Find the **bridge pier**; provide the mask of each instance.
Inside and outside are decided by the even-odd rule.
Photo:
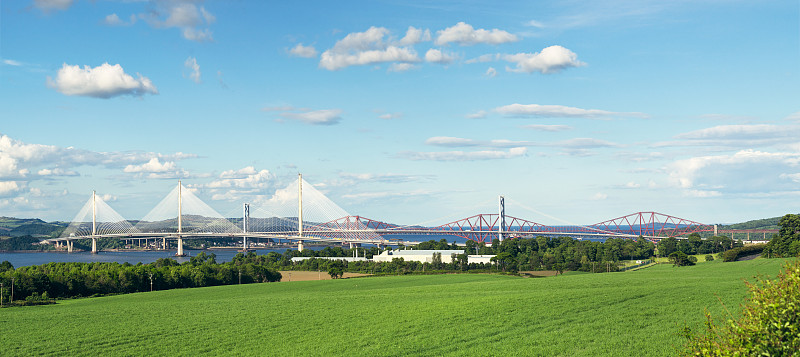
[[[166,237],[162,237],[162,247],[161,245],[162,250],[167,250],[167,248]]]
[[[183,248],[183,242],[181,237],[180,236],[177,240],[178,248],[176,255],[176,256],[181,257],[185,256]]]
[[[68,253],[72,253],[73,251],[73,246],[72,241],[68,240],[66,241],[67,249]]]
[[[304,250],[303,241],[301,240],[299,241],[298,242],[298,251],[302,252]]]
[[[96,238],[93,237],[92,240],[92,248],[91,253],[96,254],[98,253],[97,248],[97,242]]]

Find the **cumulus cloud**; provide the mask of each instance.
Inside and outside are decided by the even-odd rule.
[[[206,188],[221,189],[231,188],[244,189],[263,189],[271,186],[271,182],[274,178],[274,175],[268,170],[256,170],[254,167],[250,166],[239,170],[232,170],[223,172],[218,179],[202,186]]]
[[[450,54],[437,49],[429,49],[425,55],[425,60],[428,62],[442,64],[448,64],[452,62],[458,58],[456,55]]]
[[[585,109],[573,107],[557,105],[521,104],[516,103],[495,108],[494,111],[507,116],[520,117],[566,117],[579,118],[600,119],[617,116],[644,118],[648,118],[647,114],[635,112],[616,112],[594,109]]]
[[[188,57],[184,63],[185,68],[190,71],[188,77],[196,83],[201,83],[201,74],[200,67],[196,60],[196,58],[192,57]]]
[[[174,162],[167,162],[161,163],[158,158],[153,158],[146,163],[139,165],[127,165],[123,171],[127,173],[137,173],[141,172],[156,173],[161,173],[170,171],[175,169],[176,165]]]
[[[18,182],[14,181],[0,181],[0,197],[7,197],[14,194],[18,193],[22,188]]]
[[[665,168],[673,185],[685,189],[686,191],[695,190],[706,194],[711,191],[716,192],[722,195],[748,193],[766,193],[780,191],[799,191],[795,179],[797,173],[800,169],[800,153],[794,152],[771,152],[752,150],[742,150],[732,154],[701,156],[678,160],[670,164]]]
[[[281,117],[302,122],[307,124],[316,125],[332,125],[337,124],[342,120],[341,115],[343,110],[337,109],[311,110],[306,108],[297,109],[290,107],[287,110],[280,114]]]
[[[316,49],[312,46],[305,46],[301,43],[298,43],[296,46],[289,50],[289,53],[293,56],[305,58],[309,58],[316,57],[318,53]]]
[[[437,37],[434,44],[441,46],[453,43],[463,46],[467,46],[479,44],[490,44],[495,45],[505,43],[519,41],[517,36],[502,30],[496,29],[489,30],[481,29],[475,29],[470,25],[463,22],[460,22],[453,26],[437,32]]]
[[[604,193],[599,193],[599,192],[597,193],[591,197],[591,200],[606,200],[608,197],[608,195]]]
[[[492,78],[496,77],[497,73],[496,69],[492,67],[489,67],[485,73],[486,76]]]
[[[398,45],[403,46],[407,46],[414,45],[418,43],[431,40],[431,34],[429,30],[425,29],[425,30],[414,28],[413,26],[409,26],[405,36],[398,42]]]
[[[43,12],[47,13],[52,11],[61,10],[65,10],[69,8],[73,4],[74,0],[34,0],[33,3],[34,6]]]
[[[512,72],[522,72],[529,73],[538,72],[544,74],[556,73],[568,68],[585,66],[587,64],[577,59],[577,54],[561,46],[556,45],[545,48],[540,52],[536,53],[523,53],[504,55],[501,59],[516,64],[514,68],[507,67],[506,70]]]
[[[399,156],[406,159],[417,161],[423,160],[434,161],[474,161],[485,160],[508,159],[525,156],[528,148],[522,147],[511,148],[507,151],[495,150],[473,151],[472,152],[458,151],[436,152],[412,152],[408,151],[399,153]]]
[[[175,167],[174,161],[197,157],[196,155],[183,153],[165,154],[142,152],[96,152],[69,147],[65,148],[51,145],[33,144],[24,143],[13,139],[5,135],[0,135],[0,180],[21,181],[50,180],[80,175],[77,169],[85,166],[100,167],[130,173],[135,173],[139,177],[149,173],[155,178],[182,177],[188,177],[188,173]]]
[[[157,1],[153,10],[147,13],[140,14],[139,17],[155,28],[177,28],[181,29],[182,34],[185,39],[198,42],[204,42],[213,41],[213,34],[208,26],[212,24],[216,21],[216,17],[202,6],[195,4],[203,1],[185,0],[175,0],[171,1]]]
[[[404,47],[389,40],[390,31],[382,27],[370,27],[367,31],[350,33],[338,42],[330,49],[322,53],[319,66],[328,70],[337,70],[356,65],[368,65],[392,62],[412,63],[420,60],[412,47]]]
[[[125,95],[141,96],[148,93],[158,95],[158,91],[150,79],[137,73],[137,78],[125,73],[122,67],[118,64],[112,66],[106,63],[93,68],[87,65],[82,68],[77,65],[72,66],[65,63],[58,72],[55,79],[48,77],[47,82],[50,87],[65,95],[76,96],[85,96],[99,98],[108,98]]]

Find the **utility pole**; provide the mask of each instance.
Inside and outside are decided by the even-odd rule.
[[[153,289],[153,274],[151,273],[149,273],[150,283],[150,290],[152,293]]]

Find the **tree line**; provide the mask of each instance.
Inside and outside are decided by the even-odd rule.
[[[217,263],[215,253],[207,254],[203,252],[182,264],[170,258],[163,258],[149,264],[111,263],[50,263],[42,265],[15,268],[8,262],[0,263],[0,281],[3,285],[3,301],[10,301],[12,283],[14,299],[24,300],[26,297],[46,295],[50,298],[70,298],[182,288],[281,281],[281,274],[270,267],[259,263],[250,257],[239,254],[229,262]]]

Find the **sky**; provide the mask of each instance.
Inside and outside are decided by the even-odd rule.
[[[738,222],[797,213],[800,200],[800,1],[677,0],[543,1],[312,1],[308,2],[167,0],[145,1],[22,0],[0,2],[0,215],[70,221],[94,191],[126,219],[141,219],[181,182],[222,216],[239,216],[243,202],[267,206],[302,173],[304,179],[350,214],[400,224],[438,225],[481,213],[496,213],[499,194],[505,196],[506,214],[544,224],[591,224],[641,211],[652,211],[709,224]]]

